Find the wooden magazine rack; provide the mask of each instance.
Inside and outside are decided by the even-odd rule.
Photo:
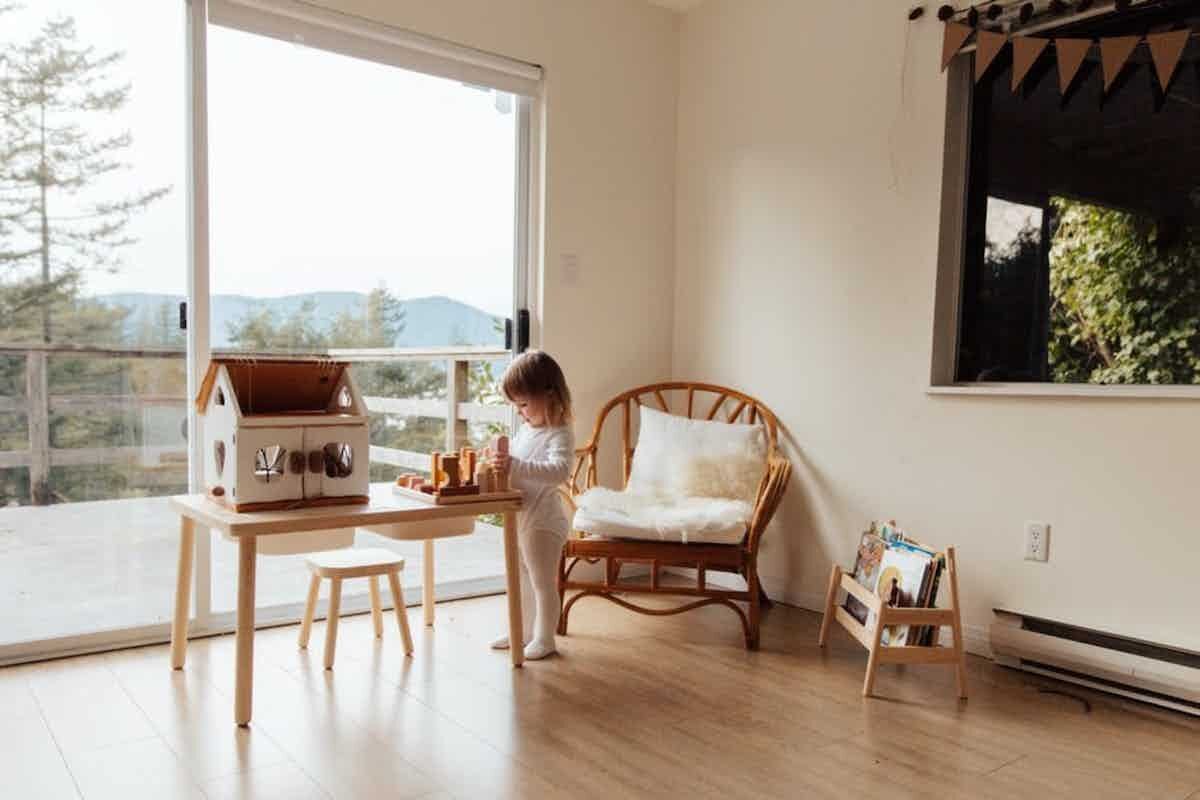
[[[820,647],[826,646],[831,621],[835,619],[868,650],[869,655],[862,693],[864,697],[872,695],[877,670],[880,664],[951,664],[955,665],[958,697],[967,698],[967,685],[955,551],[952,547],[945,550],[945,567],[949,585],[951,608],[906,608],[888,606],[835,563],[832,567],[819,639]],[[881,641],[883,630],[890,625],[935,626],[933,646],[886,646]],[[871,629],[861,623],[841,606],[836,604],[839,587],[862,602],[876,617]],[[938,628],[949,625],[953,634],[952,646],[938,646]]]

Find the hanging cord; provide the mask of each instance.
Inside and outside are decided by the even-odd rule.
[[[908,63],[910,58],[911,32],[914,26],[908,25],[905,29],[899,80],[899,95],[894,115],[888,131],[888,156],[891,179],[889,189],[897,190],[900,184],[898,160],[896,152],[896,145],[897,129],[900,128],[906,105],[906,88],[908,84]]]

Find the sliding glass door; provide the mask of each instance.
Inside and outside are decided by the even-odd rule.
[[[200,488],[199,419],[189,419],[189,396],[210,355],[315,355],[349,360],[371,411],[370,474],[378,482],[427,465],[429,451],[483,442],[511,422],[495,386],[512,346],[506,331],[525,297],[531,218],[532,111],[538,71],[454,46],[413,41],[413,35],[287,0],[140,0],[42,0],[13,7],[0,2],[0,350],[0,663],[167,637],[179,526],[165,497]],[[438,595],[451,596],[499,588],[503,564],[498,535],[484,520],[479,535],[438,543]],[[232,622],[234,549],[222,540],[199,536],[193,631],[221,631]],[[294,616],[306,584],[298,557],[263,557],[257,586],[263,622]],[[402,550],[408,559],[407,589],[420,590],[422,549],[360,533],[360,542]]]
[[[177,527],[167,510],[164,496],[188,490],[184,335],[178,324],[187,266],[184,59],[184,4],[146,0],[102,4],[89,0],[40,0],[0,10],[0,155],[0,654],[24,652],[31,641],[68,638],[79,643],[102,632],[159,626],[170,618],[171,570]]]
[[[429,451],[476,444],[508,422],[494,383],[506,361],[505,326],[514,306],[515,212],[519,102],[514,95],[238,29],[212,25],[207,38],[211,285],[209,336],[213,352],[255,356],[313,354],[348,359],[371,412],[371,476],[390,481],[402,470],[426,469]],[[497,581],[504,571],[499,531],[485,523],[479,535],[438,544],[439,584]],[[303,598],[307,573],[301,555],[264,557],[257,588],[260,607],[295,605]],[[212,600],[214,614],[235,608],[236,545],[217,539],[212,550]],[[406,554],[405,585],[413,591],[422,584],[421,543],[401,544],[360,532],[359,540]],[[447,402],[452,395],[459,397],[452,415]],[[346,589],[366,592],[362,582]]]

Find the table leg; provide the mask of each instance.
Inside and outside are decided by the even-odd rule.
[[[423,581],[423,613],[425,626],[433,627],[435,615],[434,606],[435,571],[434,562],[434,543],[432,539],[424,540],[423,561],[424,576]]]
[[[517,534],[517,518],[515,510],[504,513],[504,544],[509,622],[509,635],[510,651],[513,667],[520,667],[523,662],[523,623],[522,618],[520,569]]]
[[[255,535],[238,537],[239,556],[236,631],[236,674],[235,697],[235,721],[240,726],[248,726],[252,715],[253,663],[253,641],[255,626],[255,588],[257,543]]]
[[[174,612],[171,634],[170,658],[172,669],[178,670],[183,668],[185,662],[187,645],[187,634],[192,586],[193,563],[195,548],[195,523],[190,517],[180,516],[180,534]]]

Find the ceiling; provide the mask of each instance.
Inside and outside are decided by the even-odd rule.
[[[651,4],[673,10],[677,12],[686,12],[700,5],[705,0],[646,0]]]

